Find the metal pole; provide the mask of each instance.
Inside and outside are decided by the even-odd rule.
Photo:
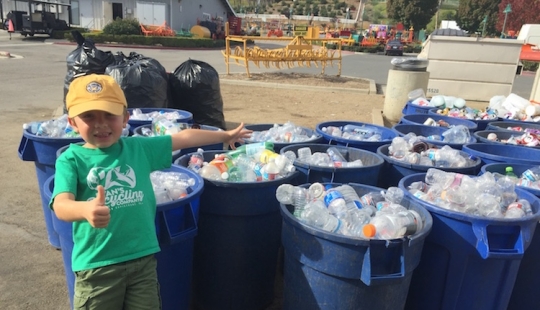
[[[504,36],[506,38],[505,30],[506,20],[507,22],[507,17],[508,13],[505,13],[505,16],[502,29],[501,36],[502,37]]]

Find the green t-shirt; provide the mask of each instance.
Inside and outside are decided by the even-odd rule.
[[[72,270],[77,271],[91,269],[131,260],[155,253],[160,250],[157,238],[155,225],[156,203],[152,185],[150,179],[150,172],[170,168],[172,160],[172,141],[170,136],[158,137],[135,137],[121,138],[118,143],[104,149],[89,149],[73,143],[56,161],[55,184],[50,206],[57,194],[66,192],[73,193],[76,201],[87,201],[95,198],[98,184],[104,186],[106,197],[105,205],[110,208],[111,221],[106,228],[94,228],[85,220],[72,223],[73,235]]]

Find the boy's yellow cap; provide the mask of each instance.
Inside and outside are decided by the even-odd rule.
[[[122,115],[127,107],[127,101],[121,88],[111,76],[107,75],[102,75],[93,74],[85,76],[79,77],[71,82],[66,98],[66,107],[70,118],[92,110],[99,110],[108,112],[115,115]]]

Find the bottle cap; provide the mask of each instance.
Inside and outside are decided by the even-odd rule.
[[[369,237],[367,238],[372,238],[376,233],[376,227],[374,225],[370,224],[365,224],[363,228],[363,232],[364,236]]]
[[[510,173],[508,172],[513,172],[513,167],[509,166],[505,168],[505,172]]]

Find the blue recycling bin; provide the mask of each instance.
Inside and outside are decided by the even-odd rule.
[[[173,152],[173,156],[172,158],[173,162],[181,156],[185,154],[196,152],[200,148],[204,150],[223,150],[223,143],[215,143],[217,144],[212,144],[204,146],[198,147],[189,148],[178,150]],[[151,124],[147,124],[138,127],[134,129],[133,136],[144,136],[142,133],[143,128],[151,129]],[[217,131],[222,129],[217,127],[205,125],[200,125],[200,129],[207,130]],[[192,124],[186,123],[186,127],[190,127]]]
[[[335,309],[368,309],[387,310],[403,309],[406,300],[413,271],[419,263],[424,241],[431,231],[432,223],[431,214],[417,202],[405,197],[402,203],[404,207],[417,211],[423,219],[424,227],[412,236],[388,240],[372,240],[346,237],[335,233],[331,233],[306,225],[293,216],[294,206],[281,204],[281,213],[283,217],[282,236],[285,262],[284,267],[284,288],[283,309],[290,310]],[[365,185],[350,183],[359,195],[384,189]]]
[[[348,121],[330,121],[328,122],[324,122],[317,124],[316,129],[317,132],[322,135],[327,144],[337,145],[362,149],[373,152],[375,152],[379,146],[390,143],[393,138],[397,136],[397,133],[392,129],[368,123]],[[375,131],[381,135],[381,141],[362,141],[342,138],[330,135],[323,131],[323,128],[330,126],[338,127],[342,127],[349,124],[359,126],[366,126],[366,128]]]
[[[309,139],[304,141],[298,142],[293,141],[289,142],[273,142],[274,146],[274,152],[279,153],[282,148],[291,145],[295,145],[301,143],[303,144],[308,143],[316,144],[324,142],[324,138],[317,132],[309,128],[301,127],[303,132],[307,135],[312,137]],[[266,131],[272,128],[275,124],[255,124],[251,125],[246,125],[245,128],[250,130],[257,131]],[[251,143],[264,142],[262,141],[253,141],[249,139],[246,139],[246,143]]]
[[[444,209],[415,197],[406,188],[415,181],[424,181],[426,173],[420,173],[403,177],[398,186],[406,191],[407,195],[430,211],[433,221],[432,231],[426,239],[419,265],[414,271],[410,286],[405,309],[417,310],[422,309],[481,309],[506,310],[509,301],[521,261],[532,240],[540,215],[540,200],[530,193],[521,189],[515,189],[518,197],[530,201],[534,215],[516,219],[495,219],[476,216]]]
[[[519,132],[514,131],[492,130],[485,130],[481,131],[478,131],[473,134],[479,143],[497,144],[508,145],[515,145],[500,141],[502,140],[507,140],[513,137],[518,137],[524,134]],[[497,137],[498,141],[489,140],[487,136],[494,133]],[[519,145],[518,146],[532,147],[536,148],[540,148],[540,145],[535,146]]]
[[[52,216],[51,211],[48,206],[48,201],[44,195],[43,190],[43,186],[48,178],[55,174],[56,152],[62,147],[74,143],[81,142],[82,138],[55,138],[35,135],[24,129],[23,134],[18,150],[18,157],[24,161],[34,161],[37,177],[38,186],[42,202],[42,206],[47,232],[48,240],[51,245],[56,248],[60,248],[60,241],[58,235],[55,231],[52,222]]]
[[[423,125],[426,121],[426,120],[430,118],[437,122],[439,121],[443,121],[447,123],[451,126],[455,126],[460,125],[466,126],[469,130],[472,133],[477,130],[477,124],[471,121],[463,119],[446,116],[435,114],[409,114],[403,116],[400,121],[401,124],[416,124]]]
[[[462,149],[465,152],[481,159],[483,164],[502,162],[508,163],[523,164],[540,165],[540,149],[536,148],[530,148],[512,145],[479,143],[465,144]]]
[[[381,156],[385,160],[385,164],[383,166],[379,180],[379,186],[387,188],[393,186],[397,186],[402,178],[412,174],[427,172],[428,169],[435,168],[448,172],[453,172],[470,175],[476,175],[480,171],[482,164],[481,160],[478,158],[474,159],[474,162],[471,166],[458,168],[445,168],[412,164],[408,163],[408,162],[395,159],[389,156],[389,148],[390,144],[380,146],[376,153]],[[460,151],[462,156],[469,157],[467,153]]]
[[[522,259],[507,310],[535,309],[540,303],[540,296],[537,289],[540,285],[540,264],[537,263],[540,261],[540,233],[539,222],[535,231],[530,245]],[[481,169],[481,173],[490,172],[504,174],[506,167],[511,166],[515,174],[519,176],[525,171],[537,165],[497,163],[484,165]],[[524,187],[520,186],[520,188],[529,192],[537,197],[540,197],[540,190],[528,187]]]
[[[198,232],[197,221],[200,198],[203,191],[203,182],[200,176],[188,169],[176,166],[161,171],[173,171],[185,173],[195,179],[195,185],[189,188],[187,197],[167,203],[157,205],[156,218],[156,231],[161,251],[155,254],[157,261],[157,271],[162,305],[162,309],[188,309],[191,290],[191,283],[194,239]],[[72,224],[58,219],[52,211],[53,225],[59,235],[67,287],[71,305],[73,307],[75,276],[72,270],[72,252],[73,248],[72,229]],[[47,179],[43,187],[44,195],[49,202],[54,188],[54,175]]]
[[[500,120],[500,118],[495,118],[497,119],[465,119],[472,122],[474,122],[477,126],[477,131],[481,130],[485,130],[487,126],[490,122],[492,122]],[[436,112],[441,109],[436,108],[433,108],[428,111],[429,116],[430,115],[442,115]],[[448,116],[451,117],[453,116]]]
[[[434,108],[433,106],[421,106],[413,104],[411,101],[407,101],[402,111],[403,115],[416,114],[428,114],[430,110]]]
[[[298,148],[309,147],[312,153],[320,152],[325,153],[329,147],[335,147],[344,157],[349,162],[360,159],[364,166],[358,167],[342,168],[315,166],[295,160],[294,165],[299,172],[298,179],[298,183],[313,183],[317,182],[324,183],[356,183],[370,185],[377,185],[381,169],[384,163],[384,159],[375,153],[364,150],[340,146],[335,146],[324,144],[298,144],[287,146],[281,149],[280,153],[283,154],[288,151],[292,151],[297,155]]]
[[[198,235],[195,240],[193,276],[193,290],[192,299],[194,307],[207,310],[216,309],[230,309],[241,310],[264,309],[274,301],[274,288],[280,243],[281,225],[282,221],[279,204],[275,196],[277,187],[294,179],[297,172],[282,178],[271,181],[238,183],[204,180],[205,188],[200,201],[199,225]],[[208,162],[224,151],[203,151],[204,160]],[[177,159],[175,164],[184,167],[188,165],[190,153]]]
[[[532,130],[536,130],[540,133],[540,123],[530,122],[526,122],[514,120],[515,121],[506,120],[504,121],[497,121],[491,122],[487,125],[486,130],[495,130],[512,131],[518,133],[520,132],[509,128],[516,127],[521,127],[523,131],[524,130],[527,129]]]
[[[393,128],[400,136],[404,136],[409,133],[413,133],[418,136],[428,137],[433,135],[442,137],[443,133],[448,130],[448,128],[429,126],[422,125],[418,124],[396,124]],[[441,147],[447,145],[455,149],[462,149],[463,144],[457,143],[452,143],[441,141],[434,140],[430,140],[426,139],[425,141],[436,146]],[[473,143],[477,142],[475,137],[471,136],[468,143]]]
[[[176,122],[183,123],[192,123],[193,119],[193,113],[183,110],[167,108],[139,108],[143,114],[150,113],[155,111],[164,113],[173,112],[177,112],[180,114],[180,118],[176,120]],[[145,125],[151,124],[153,120],[136,120],[131,118],[127,121],[130,126],[130,134],[133,135],[136,128]],[[128,111],[131,116],[133,113],[134,108],[129,108]]]

